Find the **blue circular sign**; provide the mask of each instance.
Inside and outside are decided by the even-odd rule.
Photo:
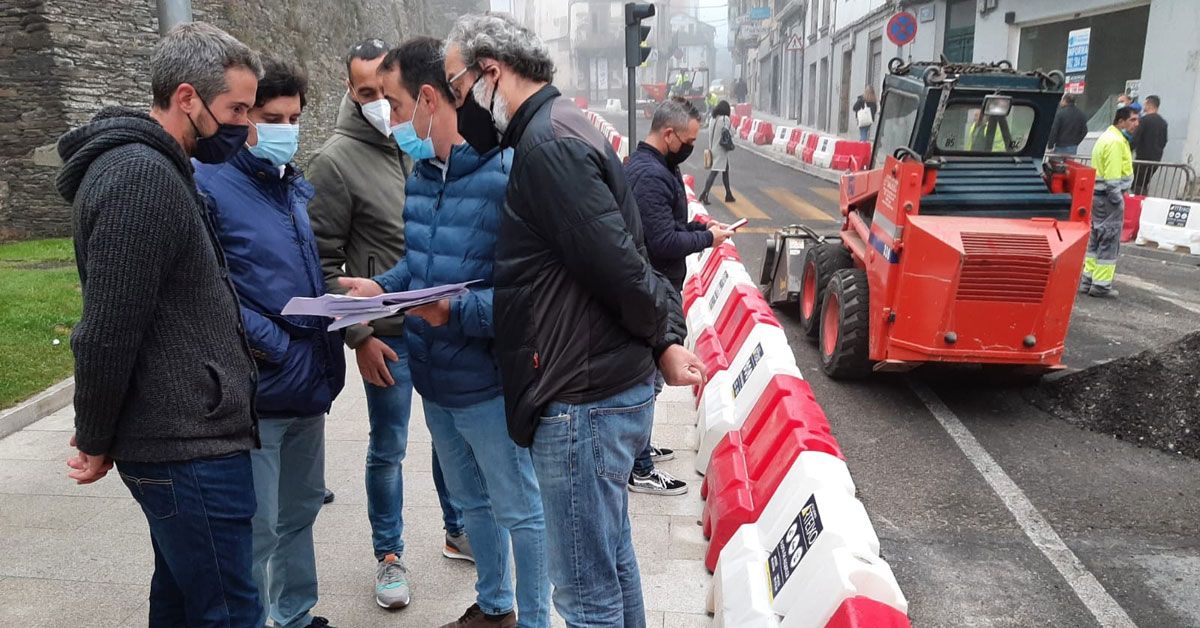
[[[915,37],[917,32],[917,19],[911,12],[905,11],[896,14],[889,19],[886,29],[889,40],[894,44],[900,46],[910,43]]]

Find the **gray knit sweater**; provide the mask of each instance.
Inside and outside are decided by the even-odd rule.
[[[82,451],[128,461],[181,461],[240,452],[255,446],[257,429],[253,408],[256,374],[243,331],[236,295],[193,180],[191,165],[175,139],[147,114],[123,108],[101,110],[91,123],[63,135],[57,147],[65,163],[56,180],[60,195],[73,204],[74,244],[83,293],[83,314],[70,339],[75,356],[76,442]]]

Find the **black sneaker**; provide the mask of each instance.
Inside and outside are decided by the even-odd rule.
[[[314,616],[307,628],[334,628],[325,617]]]
[[[652,462],[657,463],[673,460],[675,458],[675,454],[674,450],[667,448],[660,448],[651,444],[650,448],[651,452],[651,456],[650,457]]]
[[[632,473],[628,482],[628,489],[632,492],[670,496],[683,495],[689,490],[686,483],[658,469],[654,469],[645,475]]]
[[[335,500],[335,496],[334,492],[328,489],[325,489],[324,494],[323,500],[323,504],[330,504]]]
[[[736,202],[736,199],[731,194],[727,194],[725,198],[725,203],[729,203]]]

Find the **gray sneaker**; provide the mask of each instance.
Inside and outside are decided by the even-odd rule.
[[[397,609],[406,607],[411,602],[411,593],[407,579],[408,571],[401,558],[394,554],[388,554],[378,563],[375,588],[377,605],[386,609]]]
[[[464,560],[475,562],[469,539],[465,531],[455,535],[446,532],[443,554],[446,558]]]

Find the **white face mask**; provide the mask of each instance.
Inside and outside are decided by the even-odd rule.
[[[477,103],[486,109],[490,109],[494,123],[498,131],[503,134],[506,130],[510,122],[508,104],[503,95],[496,88],[494,96],[488,94],[490,82],[486,78],[475,83],[472,91]]]
[[[386,137],[391,134],[391,126],[390,122],[391,114],[391,107],[389,102],[385,97],[381,99],[364,104],[361,107],[364,116],[373,127]]]

